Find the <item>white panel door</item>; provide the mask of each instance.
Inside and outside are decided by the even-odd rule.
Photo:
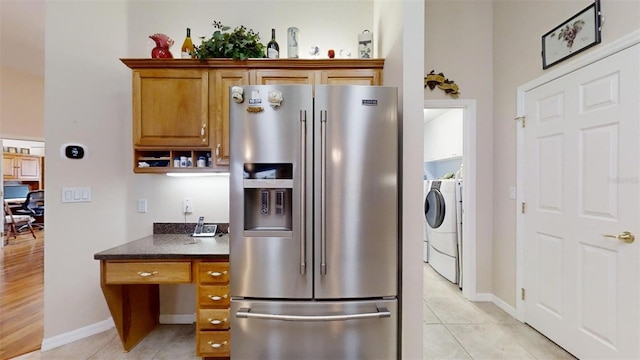
[[[626,242],[625,230],[636,236],[640,233],[640,194],[639,190],[640,136],[638,123],[640,119],[640,45],[636,45],[526,92],[525,103],[527,125],[524,131],[524,196],[526,207],[524,218],[524,250],[525,321],[579,358],[640,359],[640,241]]]

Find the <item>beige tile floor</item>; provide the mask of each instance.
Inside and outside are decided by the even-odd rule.
[[[425,264],[423,268],[424,272],[423,303],[423,359],[576,359],[551,341],[527,325],[518,321],[492,303],[484,302],[470,302],[463,297],[459,288],[435,272],[429,265]]]
[[[571,355],[528,326],[519,322],[491,303],[472,303],[463,298],[460,290],[438,274],[426,263],[424,267],[423,322],[423,359],[574,359]],[[148,336],[129,353],[123,352],[120,341],[114,329],[44,352],[35,352],[15,358],[21,360],[68,360],[107,359],[111,360],[126,359],[183,360],[200,359],[194,355],[195,343],[195,325],[161,325]]]

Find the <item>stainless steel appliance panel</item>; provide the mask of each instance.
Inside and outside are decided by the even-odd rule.
[[[231,300],[231,309],[233,320],[231,335],[231,358],[236,359],[374,359],[397,359],[397,300],[332,302],[255,301],[241,300]]]
[[[314,281],[314,299],[385,297],[397,295],[398,181],[398,141],[397,92],[396,88],[361,86],[315,86],[314,131],[314,174],[315,178],[314,201],[314,258],[316,274]]]
[[[312,299],[312,268],[311,225],[307,225],[307,200],[306,188],[312,186],[312,180],[304,169],[312,160],[312,151],[304,151],[304,146],[312,140],[307,127],[311,127],[313,103],[311,86],[244,86],[244,103],[230,103],[230,158],[230,225],[230,292],[232,297],[245,297],[287,299]],[[291,172],[281,179],[277,170],[260,171],[265,176],[256,176],[247,172],[247,163],[267,170],[272,163],[274,167],[291,165]],[[271,106],[268,97],[272,90],[280,91],[283,99],[279,106]]]

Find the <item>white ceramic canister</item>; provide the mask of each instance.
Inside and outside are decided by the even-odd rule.
[[[358,36],[358,58],[373,58],[373,34],[369,30],[365,30],[360,34]]]
[[[287,31],[287,58],[299,58],[299,29],[296,27],[289,27]]]

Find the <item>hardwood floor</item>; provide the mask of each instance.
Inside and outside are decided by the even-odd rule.
[[[43,318],[44,230],[36,230],[37,239],[33,239],[29,232],[19,236],[15,239],[9,238],[9,244],[0,249],[0,360],[9,359],[25,353],[40,349],[43,336]]]

